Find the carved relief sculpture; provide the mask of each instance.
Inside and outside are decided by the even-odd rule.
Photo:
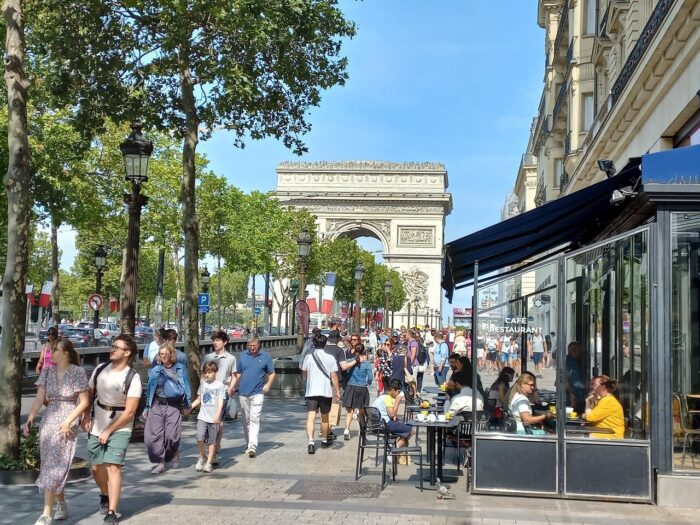
[[[411,302],[417,302],[421,305],[427,304],[427,294],[429,277],[426,273],[421,271],[416,268],[414,268],[408,272],[402,272],[402,277],[407,293],[407,300]]]
[[[419,228],[399,227],[399,244],[402,245],[425,246],[434,246],[434,228],[430,227]]]

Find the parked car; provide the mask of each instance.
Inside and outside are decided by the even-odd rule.
[[[116,336],[120,335],[121,331],[119,327],[116,323],[106,322],[99,322],[98,327],[104,337],[107,338],[109,344],[111,344],[113,340]]]
[[[135,329],[134,338],[137,344],[149,344],[153,341],[154,337],[154,333],[152,328],[145,326],[137,326]]]
[[[68,328],[64,329],[60,335],[61,339],[67,339],[71,341],[76,348],[80,348],[90,346],[92,341],[91,335],[91,331],[84,329],[73,327],[69,329]]]

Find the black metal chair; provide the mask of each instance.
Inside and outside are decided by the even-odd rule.
[[[382,478],[382,491],[387,484],[387,463],[391,457],[392,479],[395,483],[397,470],[396,460],[400,456],[405,455],[408,457],[418,457],[418,462],[419,472],[418,471],[420,491],[423,491],[423,461],[422,448],[419,446],[408,446],[399,448],[395,446],[396,436],[393,436],[386,426],[386,422],[382,421],[384,428],[385,449],[384,452]],[[395,443],[391,444],[392,438]]]
[[[378,457],[380,448],[385,449],[385,426],[378,409],[368,406],[363,409],[358,416],[358,422],[360,427],[360,431],[358,439],[358,449],[355,476],[356,481],[360,478],[365,449],[371,448],[375,449],[375,468],[379,465]]]

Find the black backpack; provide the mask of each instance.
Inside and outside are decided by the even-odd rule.
[[[419,343],[419,346],[417,352],[416,358],[419,365],[424,365],[426,362],[428,358],[428,351],[427,347],[422,344]]]

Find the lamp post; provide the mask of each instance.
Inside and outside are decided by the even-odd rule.
[[[410,330],[411,316],[411,305],[412,303],[410,299],[409,300],[407,303],[407,318],[408,316],[407,322],[406,324],[408,329]]]
[[[121,333],[133,336],[135,329],[135,312],[137,289],[139,250],[140,246],[140,223],[142,207],[147,204],[148,198],[141,194],[141,185],[148,181],[147,173],[149,160],[153,150],[153,143],[145,138],[142,132],[142,126],[140,122],[135,122],[131,124],[132,132],[119,147],[123,156],[125,165],[125,179],[132,184],[132,194],[124,194],[124,201],[128,208],[128,232],[126,246],[124,280],[124,288],[122,304]]]
[[[307,260],[310,250],[312,240],[309,232],[307,229],[303,229],[300,233],[297,239],[297,245],[299,261],[299,294],[300,300],[305,301],[305,293],[306,285],[305,281],[307,269]],[[304,338],[306,335],[301,323],[302,319],[298,317],[297,321],[298,323],[296,346],[298,355],[302,352],[304,344]]]
[[[418,316],[419,302],[416,298],[414,305],[414,327],[417,328],[418,324]]]
[[[206,266],[201,274],[202,289],[204,293],[208,293],[209,289],[208,287],[210,278],[210,274]],[[205,339],[206,321],[206,312],[202,312],[201,338],[201,339]]]
[[[360,287],[364,272],[364,266],[359,262],[355,269],[355,274],[354,276],[356,284],[355,295],[355,301],[354,330],[359,334],[360,330],[361,314],[361,291]]]
[[[101,290],[102,278],[104,270],[106,266],[106,253],[104,245],[98,245],[98,246],[94,254],[95,265],[96,269],[96,294],[101,295]],[[93,323],[93,345],[97,346],[97,339],[95,335],[97,329],[98,329],[100,314],[100,309],[96,308],[94,312]]]
[[[389,298],[391,294],[392,290],[392,285],[391,281],[386,281],[384,288],[384,296],[385,300],[384,313],[384,327],[385,329],[389,327]]]

